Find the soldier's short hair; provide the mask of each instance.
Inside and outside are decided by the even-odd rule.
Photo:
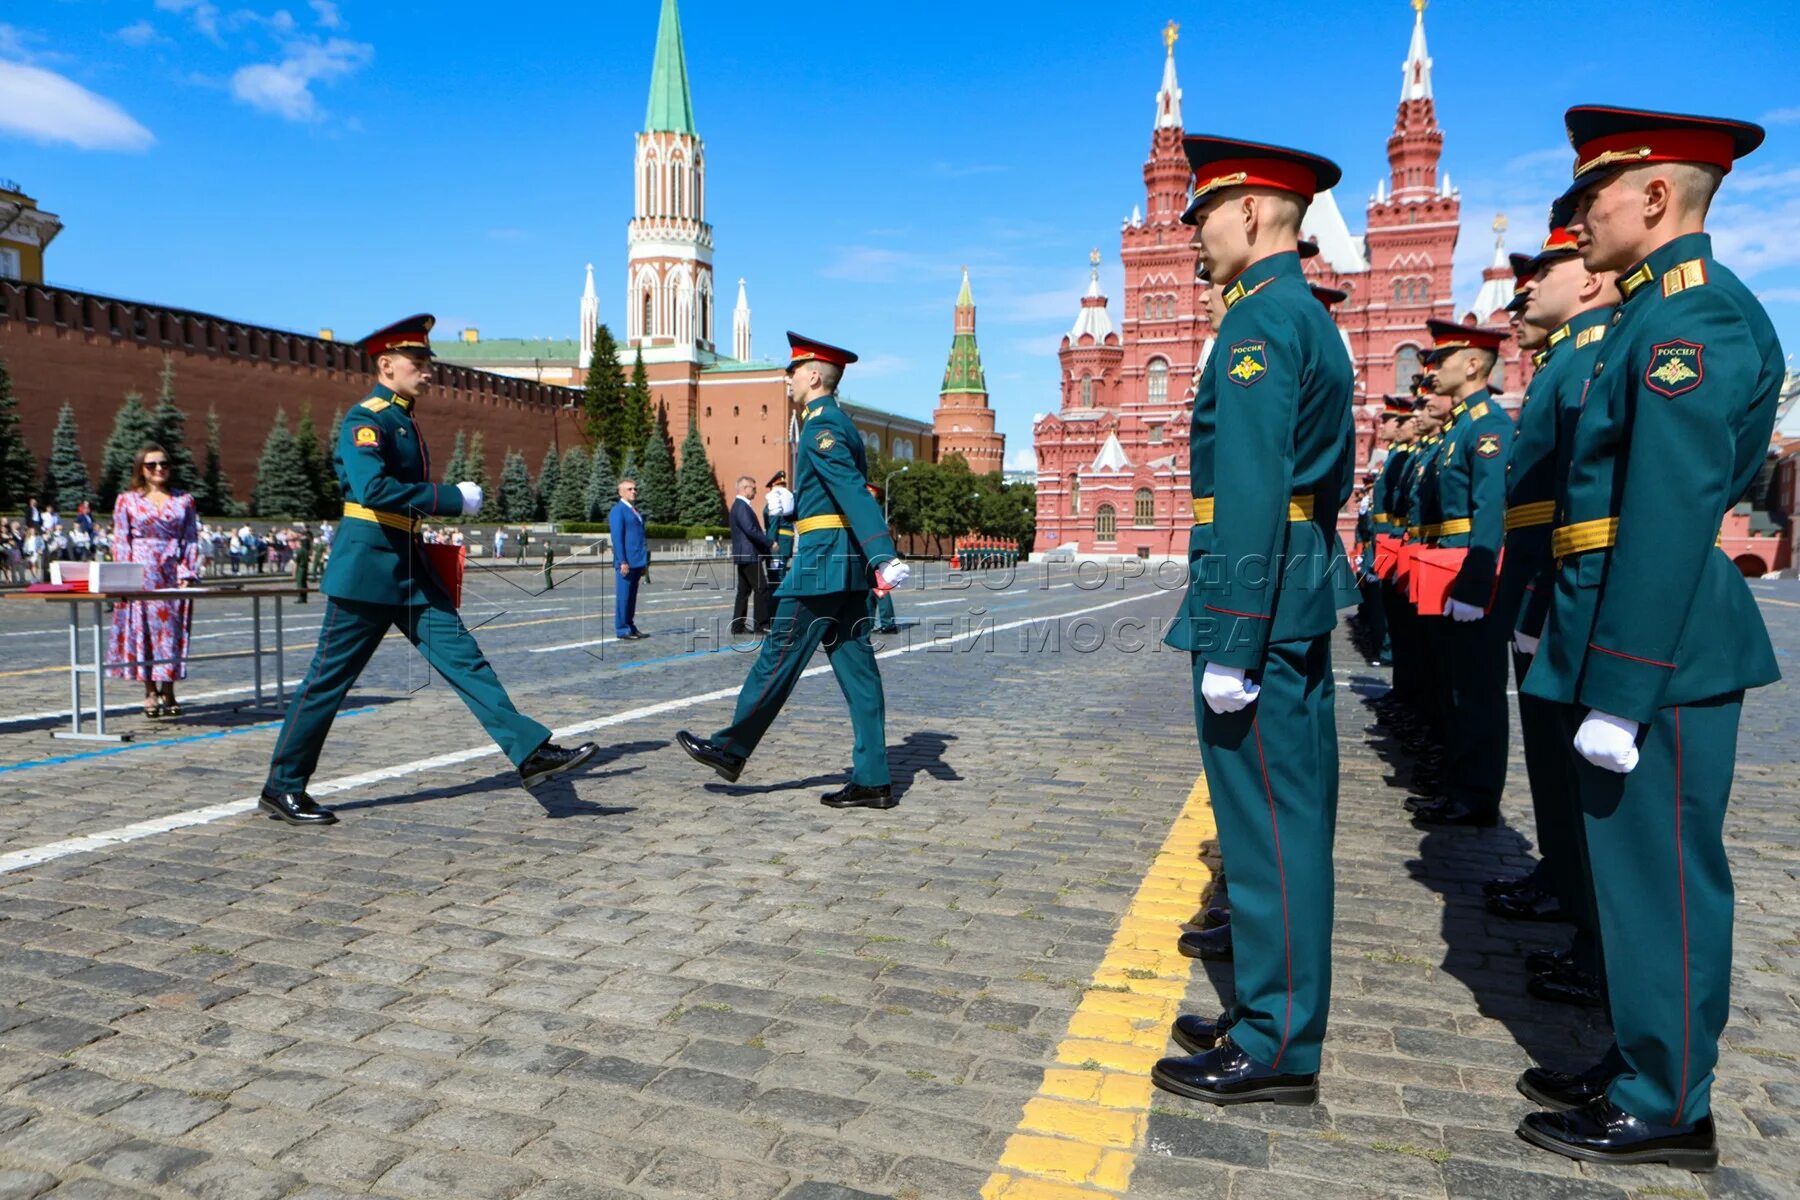
[[[1684,163],[1661,164],[1660,170],[1670,180],[1681,208],[1689,213],[1705,216],[1725,174],[1723,169],[1713,164]]]
[[[818,372],[822,386],[834,392],[841,381],[843,373],[843,368],[836,364],[818,360],[814,360],[809,365]]]

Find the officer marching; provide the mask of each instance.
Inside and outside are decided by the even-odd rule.
[[[1157,1087],[1216,1103],[1314,1103],[1329,996],[1334,832],[1338,775],[1329,638],[1340,610],[1356,603],[1353,575],[1336,532],[1336,517],[1353,485],[1352,366],[1330,314],[1309,292],[1296,249],[1300,223],[1314,195],[1339,181],[1337,165],[1306,152],[1217,137],[1184,139],[1196,183],[1182,222],[1197,226],[1197,243],[1226,309],[1193,408],[1190,456],[1194,518],[1189,547],[1190,581],[1184,607],[1166,640],[1192,654],[1196,723],[1223,856],[1231,872],[1230,930],[1236,977],[1233,1007],[1217,1021],[1190,1015],[1179,1018],[1172,1036],[1194,1055],[1162,1059],[1152,1070]]]
[[[1715,543],[1723,516],[1751,484],[1766,455],[1785,364],[1772,324],[1754,295],[1713,256],[1705,218],[1721,180],[1765,135],[1749,122],[1598,106],[1578,106],[1564,118],[1577,158],[1573,182],[1560,202],[1589,272],[1618,271],[1622,301],[1612,316],[1574,426],[1568,472],[1560,482],[1552,540],[1554,591],[1547,625],[1522,691],[1568,709],[1615,1044],[1593,1088],[1561,1098],[1577,1107],[1528,1115],[1518,1131],[1525,1140],[1575,1159],[1711,1169],[1718,1163],[1710,1096],[1719,1038],[1729,1013],[1733,899],[1723,833],[1744,690],[1774,682],[1780,673],[1757,603],[1737,568]]]
[[[829,807],[893,808],[894,804],[885,738],[885,701],[870,635],[871,591],[886,592],[906,581],[911,567],[899,559],[880,507],[867,490],[867,461],[862,438],[835,396],[845,367],[857,361],[856,354],[790,332],[791,358],[787,370],[790,398],[804,409],[796,463],[795,549],[779,590],[771,629],[740,691],[733,722],[707,739],[679,730],[676,741],[685,752],[729,781],[736,780],[822,642],[849,707],[855,733],[850,783],[820,800]]]
[[[333,461],[346,503],[319,590],[327,597],[318,646],[281,728],[258,806],[275,818],[295,825],[328,825],[339,819],[304,791],[342,701],[390,628],[398,627],[447,681],[518,770],[527,788],[583,764],[598,749],[592,742],[567,750],[552,743],[549,729],[518,712],[424,556],[419,531],[423,516],[474,516],[483,504],[482,489],[469,481],[450,486],[430,483],[429,455],[413,410],[431,387],[430,315],[420,314],[369,335],[358,346],[376,368],[379,384],[344,417]]]

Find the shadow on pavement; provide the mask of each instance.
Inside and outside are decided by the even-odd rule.
[[[638,765],[603,773],[596,771],[629,755],[645,754],[667,747],[666,740],[640,740],[601,747],[583,768],[567,776],[548,781],[529,793],[552,819],[581,815],[605,816],[620,815],[636,811],[635,806],[607,806],[581,799],[576,792],[577,782],[594,782],[630,774],[642,769]],[[334,811],[341,812],[414,804],[437,799],[448,799],[495,791],[523,790],[517,771],[509,767],[482,778],[426,790],[334,804],[327,802]]]
[[[894,798],[903,797],[922,772],[942,782],[955,782],[964,779],[945,759],[948,743],[957,739],[955,735],[927,730],[908,734],[902,743],[887,747]],[[715,794],[734,797],[750,796],[843,783],[848,780],[848,770],[758,786],[718,783],[707,784],[707,790]]]

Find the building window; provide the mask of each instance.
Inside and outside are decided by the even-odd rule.
[[[1136,491],[1134,499],[1134,525],[1138,527],[1149,527],[1154,525],[1155,509],[1154,493],[1148,488],[1141,488]]]
[[[1091,408],[1094,403],[1094,387],[1091,375],[1084,375],[1081,380],[1081,405],[1085,408]]]
[[[17,250],[4,247],[0,247],[0,279],[8,279],[17,280],[22,278],[21,256]]]
[[[653,330],[653,300],[651,288],[647,287],[642,292],[641,301],[640,324],[640,338],[646,339],[652,336]]]
[[[710,419],[712,416],[712,408],[709,404],[705,408],[705,416]]]
[[[1395,351],[1394,393],[1408,396],[1415,375],[1420,372],[1419,352],[1417,347],[1410,345],[1403,345]]]
[[[1164,440],[1164,428],[1162,424],[1157,423],[1153,423],[1148,426],[1148,439],[1150,444],[1162,444]]]
[[[1069,495],[1070,515],[1081,515],[1081,502],[1079,476],[1071,475],[1069,485]]]
[[[880,453],[881,440],[879,434],[871,433],[868,439],[869,449],[875,453]]]
[[[1114,507],[1109,504],[1102,504],[1097,508],[1095,523],[1095,536],[1098,541],[1107,542],[1115,540],[1116,536],[1116,519]]]
[[[1394,290],[1393,301],[1397,306],[1403,302],[1404,288],[1404,282],[1397,279],[1394,283]]]
[[[1161,357],[1151,359],[1147,367],[1148,387],[1148,402],[1153,405],[1166,403],[1168,394],[1169,364]]]

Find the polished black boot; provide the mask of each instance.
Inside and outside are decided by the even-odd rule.
[[[561,748],[550,742],[546,742],[529,756],[519,768],[524,787],[531,788],[556,776],[579,767],[597,752],[597,744],[588,742],[572,748]]]
[[[1622,1110],[1604,1098],[1597,1098],[1583,1107],[1557,1113],[1534,1113],[1525,1117],[1517,1133],[1528,1142],[1577,1160],[1616,1163],[1659,1163],[1696,1172],[1709,1172],[1717,1167],[1718,1155],[1714,1123],[1709,1115],[1686,1125],[1661,1125],[1648,1123]]]
[[[1481,886],[1484,896],[1494,896],[1518,891],[1527,888],[1542,889],[1541,865],[1525,876],[1496,878],[1487,881]]]
[[[1285,1104],[1312,1104],[1318,1100],[1318,1074],[1286,1074],[1255,1062],[1226,1035],[1209,1051],[1192,1056],[1163,1058],[1152,1067],[1152,1082],[1158,1087],[1179,1095],[1223,1105],[1264,1101]]]
[[[332,811],[321,807],[304,792],[277,792],[264,788],[258,801],[258,807],[273,818],[292,825],[309,826],[323,826],[337,823],[339,819]]]
[[[869,786],[852,782],[836,792],[828,793],[821,797],[821,804],[837,809],[856,808],[890,809],[896,806],[899,800],[893,796],[891,785]]]
[[[1230,961],[1233,956],[1230,928],[1228,924],[1214,928],[1183,933],[1178,940],[1178,950],[1183,956],[1211,961]]]
[[[1498,824],[1498,814],[1480,811],[1464,803],[1446,799],[1439,804],[1414,810],[1413,824],[1440,827],[1492,828]]]
[[[1527,992],[1535,998],[1550,1002],[1590,1008],[1601,1008],[1604,1004],[1604,996],[1597,978],[1572,964],[1533,978],[1527,982]]]
[[[1540,1067],[1529,1068],[1521,1074],[1516,1085],[1521,1094],[1549,1109],[1560,1111],[1581,1107],[1604,1095],[1614,1076],[1604,1062],[1581,1073],[1562,1072]]]
[[[1523,889],[1491,896],[1485,902],[1486,909],[1491,914],[1505,919],[1524,922],[1567,922],[1571,918],[1559,897],[1548,891],[1532,888]]]
[[[1212,929],[1224,927],[1229,924],[1231,916],[1231,910],[1228,905],[1210,906],[1203,912],[1199,923],[1203,929]]]
[[[712,768],[728,782],[736,782],[747,760],[729,753],[707,740],[699,738],[683,729],[676,734],[677,744],[694,760]]]
[[[1525,957],[1524,963],[1528,971],[1535,975],[1550,974],[1574,965],[1574,956],[1571,950],[1559,950],[1542,949],[1529,952]]]
[[[1171,1026],[1171,1039],[1191,1054],[1202,1054],[1214,1048],[1220,1039],[1228,1032],[1231,1022],[1229,1014],[1221,1014],[1217,1019],[1209,1019],[1193,1014],[1179,1015]]]

